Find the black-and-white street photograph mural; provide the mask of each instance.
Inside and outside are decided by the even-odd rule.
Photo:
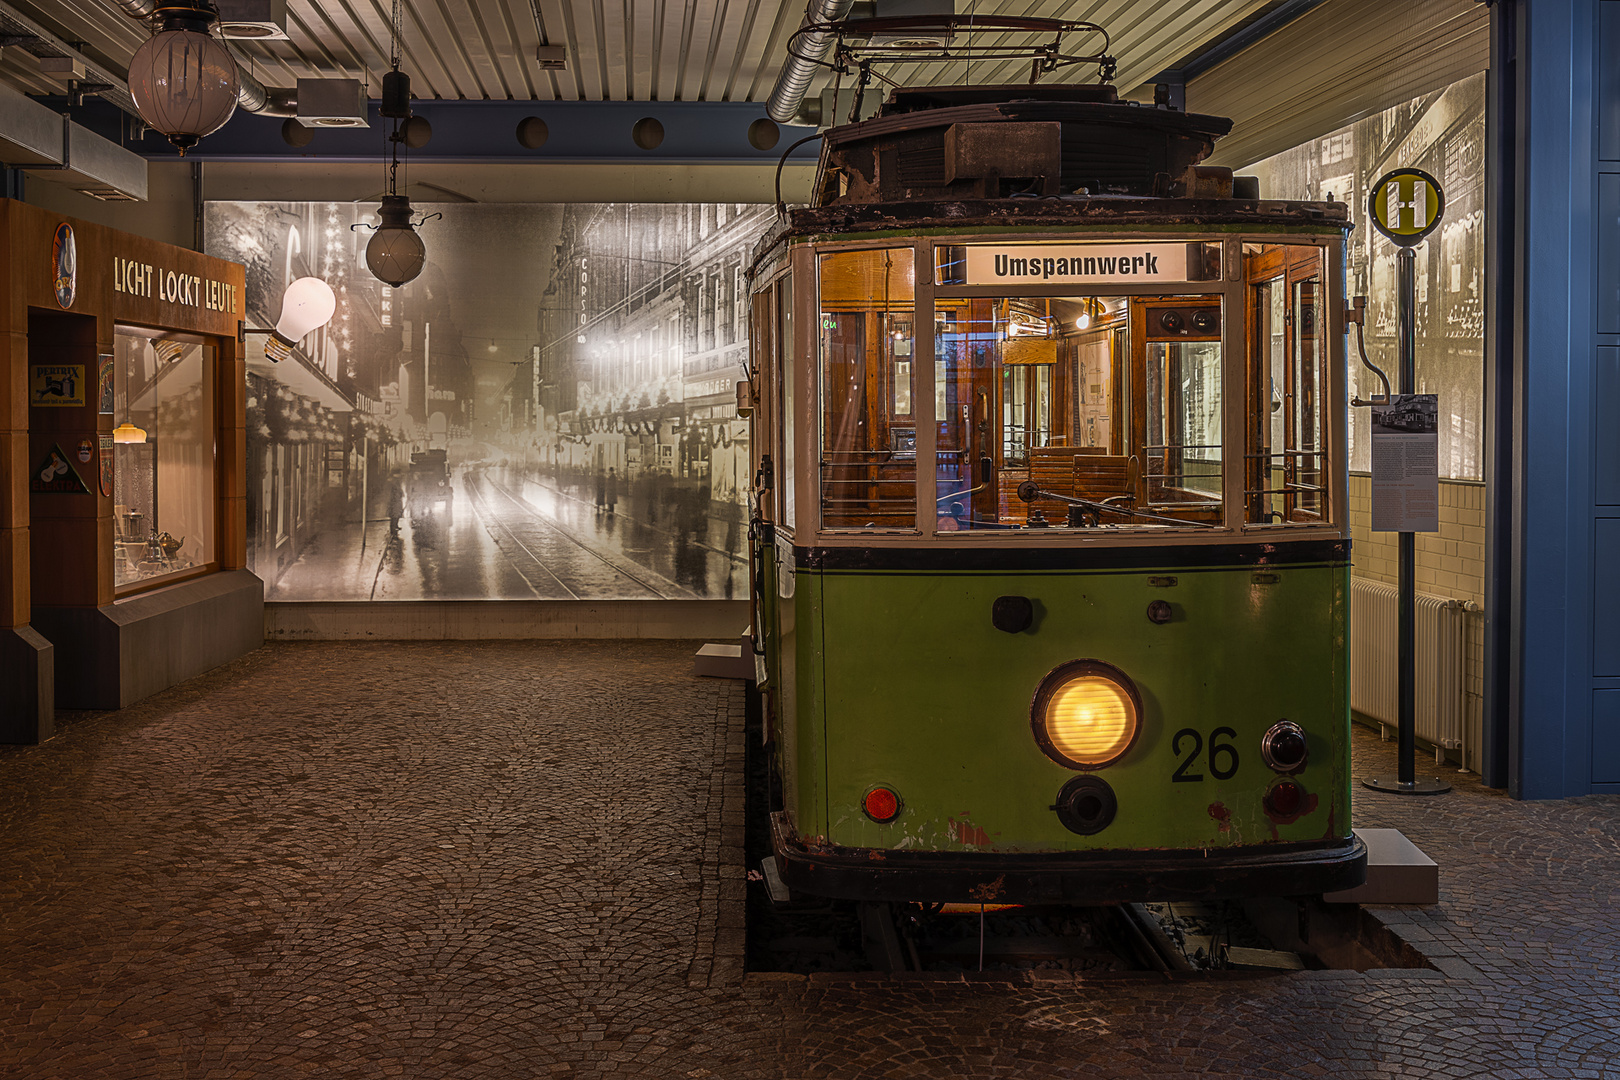
[[[371,275],[364,261],[374,203],[209,203],[205,207],[206,251],[247,266],[247,325],[272,327],[287,283],[307,274],[325,279],[337,293],[337,315],[277,364],[249,337],[247,405],[249,562],[272,600],[733,598],[747,594],[747,424],[736,416],[735,384],[747,376],[746,256],[768,221],[770,207],[738,204],[441,204],[418,207],[443,216],[421,224],[428,260],[419,278],[393,289]]]
[[[1483,475],[1485,257],[1484,218],[1485,76],[1482,72],[1367,118],[1238,171],[1259,175],[1265,198],[1317,200],[1331,197],[1348,204],[1356,226],[1347,239],[1348,295],[1367,295],[1366,346],[1370,358],[1394,381],[1397,371],[1396,247],[1370,226],[1367,207],[1372,183],[1396,167],[1420,168],[1439,180],[1446,196],[1441,226],[1415,246],[1417,392],[1438,394],[1439,472],[1448,479],[1479,480]],[[1365,409],[1353,409],[1350,430],[1352,470],[1370,470],[1370,419]],[[1378,377],[1361,366],[1353,329],[1348,343],[1351,391],[1365,398],[1384,392]]]

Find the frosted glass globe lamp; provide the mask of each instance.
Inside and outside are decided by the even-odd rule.
[[[413,226],[411,219],[414,212],[406,195],[384,195],[379,212],[381,221],[366,247],[366,263],[373,275],[390,286],[398,287],[414,279],[420,274],[425,262],[425,245]]]
[[[129,87],[140,117],[150,127],[164,134],[182,155],[203,137],[217,130],[228,121],[236,109],[239,78],[236,64],[224,44],[207,32],[215,17],[212,12],[191,8],[160,8],[163,28],[137,50],[129,65]]]

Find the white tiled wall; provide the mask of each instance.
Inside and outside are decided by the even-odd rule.
[[[1477,772],[1483,697],[1483,616],[1485,569],[1485,484],[1442,480],[1439,486],[1441,532],[1415,535],[1416,589],[1420,593],[1475,602],[1479,609],[1467,615],[1466,726],[1463,764]],[[1365,474],[1351,474],[1349,492],[1353,574],[1392,585],[1397,583],[1397,533],[1371,531],[1371,479]]]

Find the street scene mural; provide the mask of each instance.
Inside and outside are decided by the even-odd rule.
[[[747,428],[736,414],[735,383],[747,377],[746,258],[770,218],[770,207],[736,204],[439,204],[417,208],[442,215],[421,225],[428,263],[418,279],[392,289],[372,276],[364,263],[373,203],[211,203],[205,206],[206,251],[247,266],[247,325],[273,327],[287,283],[305,274],[323,277],[337,293],[337,315],[278,364],[264,357],[260,336],[249,336],[247,402],[249,563],[273,600],[734,598],[747,594]]]
[[[1439,461],[1441,477],[1462,480],[1482,479],[1484,398],[1483,387],[1485,268],[1484,227],[1485,74],[1480,73],[1238,171],[1258,175],[1265,198],[1317,200],[1332,197],[1349,204],[1356,226],[1348,239],[1348,296],[1369,296],[1365,333],[1369,359],[1397,382],[1395,248],[1369,224],[1367,208],[1372,183],[1396,167],[1415,167],[1438,179],[1445,194],[1442,225],[1416,246],[1416,392],[1439,396]],[[1370,471],[1370,410],[1352,408],[1351,469]],[[1361,365],[1353,327],[1347,341],[1352,392],[1365,398],[1383,391],[1379,379]]]

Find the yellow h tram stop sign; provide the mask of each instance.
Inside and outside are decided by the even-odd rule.
[[[1398,530],[1398,776],[1364,778],[1363,785],[1378,791],[1410,795],[1442,794],[1451,788],[1438,778],[1417,779],[1414,766],[1415,692],[1415,583],[1414,532],[1438,530],[1437,397],[1415,394],[1415,246],[1437,227],[1445,210],[1441,184],[1423,170],[1404,168],[1387,173],[1373,184],[1368,203],[1369,216],[1379,232],[1399,248],[1396,259],[1399,395],[1388,395],[1373,414],[1373,448],[1374,528]]]
[[[1420,170],[1407,168],[1393,171],[1380,178],[1373,187],[1369,200],[1369,214],[1376,228],[1393,243],[1403,247],[1413,247],[1438,225],[1444,212],[1444,196],[1440,184],[1432,176]]]

